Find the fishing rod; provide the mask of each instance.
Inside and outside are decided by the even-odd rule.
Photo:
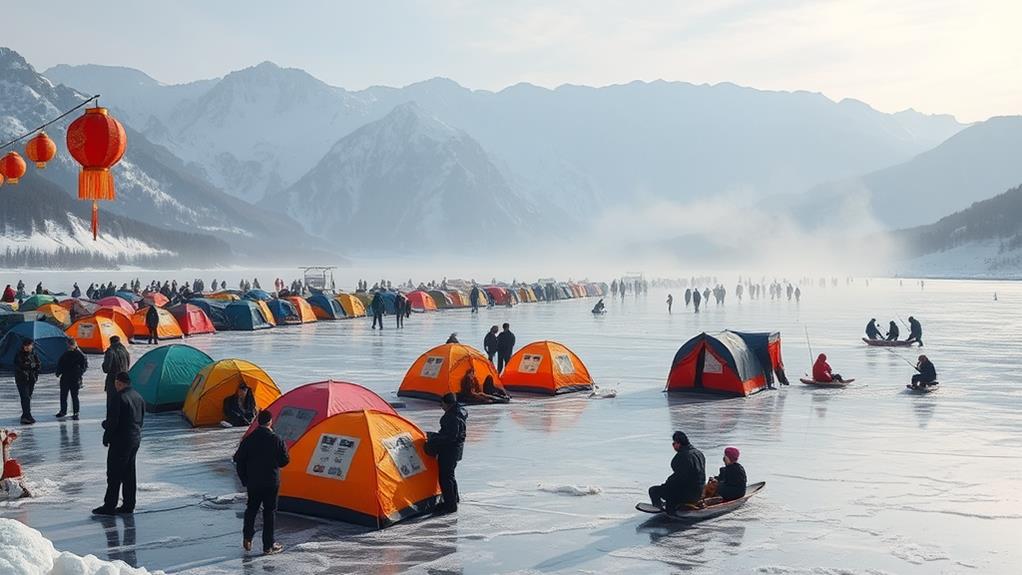
[[[813,358],[813,354],[810,340],[808,332],[808,327],[806,324],[804,327],[805,331],[805,335],[807,342],[807,346],[810,359],[810,365],[813,365],[814,361]]]
[[[906,328],[910,328],[910,327],[907,322],[906,322],[901,318],[900,314],[896,314],[896,316],[899,320]]]
[[[891,354],[900,359],[909,365],[914,369],[918,369],[916,365],[911,363],[911,362],[895,352],[889,347],[882,348],[886,350]]]

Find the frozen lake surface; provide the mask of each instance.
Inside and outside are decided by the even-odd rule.
[[[458,515],[407,521],[382,531],[287,514],[278,518],[278,537],[289,549],[280,557],[245,556],[241,548],[242,491],[229,460],[242,431],[192,428],[177,414],[148,416],[139,458],[139,511],[133,518],[95,519],[88,511],[100,503],[104,488],[100,357],[92,356],[81,422],[55,422],[57,379],[43,375],[33,401],[39,424],[25,429],[14,449],[41,496],[0,506],[0,514],[36,527],[60,549],[182,574],[422,573],[435,574],[544,573],[1017,573],[1022,560],[1022,384],[1021,323],[1022,284],[928,280],[924,291],[911,281],[873,280],[871,287],[806,288],[802,303],[764,299],[707,306],[700,315],[685,309],[679,289],[673,316],[666,313],[663,289],[639,297],[607,298],[609,314],[593,318],[590,299],[484,310],[477,317],[464,310],[412,316],[403,330],[372,331],[368,320],[331,322],[252,333],[225,333],[186,340],[215,358],[240,357],[264,367],[284,390],[327,377],[361,383],[390,399],[412,360],[456,331],[463,342],[479,347],[487,327],[509,320],[520,346],[537,339],[557,339],[577,352],[601,385],[618,390],[617,398],[596,400],[573,396],[550,399],[521,397],[507,406],[470,407],[469,439],[458,475],[464,501]],[[693,334],[722,329],[781,332],[790,387],[741,399],[706,401],[661,393],[674,352]],[[708,471],[716,471],[724,445],[739,446],[750,481],[767,481],[767,488],[738,512],[692,528],[660,522],[632,510],[669,472],[671,431],[681,428],[706,455]],[[884,323],[898,315],[920,317],[925,329],[926,352],[940,373],[941,389],[923,397],[904,390],[917,350],[867,348],[859,339],[869,317]],[[842,390],[810,389],[796,381],[811,366],[804,328],[808,327],[814,353],[826,352],[835,370],[858,381]],[[0,425],[17,429],[17,396],[11,377],[0,379]],[[441,410],[433,404],[412,402],[400,412],[427,430],[436,429]],[[134,345],[131,353],[138,358],[148,347]]]

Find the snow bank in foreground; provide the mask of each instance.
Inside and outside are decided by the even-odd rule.
[[[132,567],[121,561],[105,562],[92,555],[81,557],[68,552],[58,552],[50,541],[43,537],[40,532],[14,520],[0,518],[0,573],[14,575],[149,575],[149,571]]]

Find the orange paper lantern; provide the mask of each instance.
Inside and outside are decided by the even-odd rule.
[[[109,114],[105,107],[87,108],[84,114],[69,125],[66,138],[68,149],[73,158],[83,167],[79,175],[78,199],[92,201],[92,229],[95,240],[98,232],[98,200],[113,200],[116,196],[113,178],[110,170],[123,156],[126,146],[126,135],[123,126]]]
[[[25,149],[25,154],[28,159],[34,162],[38,169],[44,169],[47,162],[53,159],[56,154],[56,144],[43,132],[40,133],[27,142]]]
[[[7,184],[16,185],[21,177],[23,177],[27,168],[26,163],[18,153],[14,151],[9,151],[0,161],[0,173],[6,178]]]

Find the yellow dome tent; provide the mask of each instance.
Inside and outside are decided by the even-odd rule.
[[[182,410],[186,419],[195,427],[215,425],[223,420],[223,401],[229,396],[235,393],[241,383],[245,383],[252,391],[256,406],[260,410],[265,408],[282,394],[270,376],[253,363],[238,359],[224,359],[211,364],[202,369],[193,381],[187,393]]]

